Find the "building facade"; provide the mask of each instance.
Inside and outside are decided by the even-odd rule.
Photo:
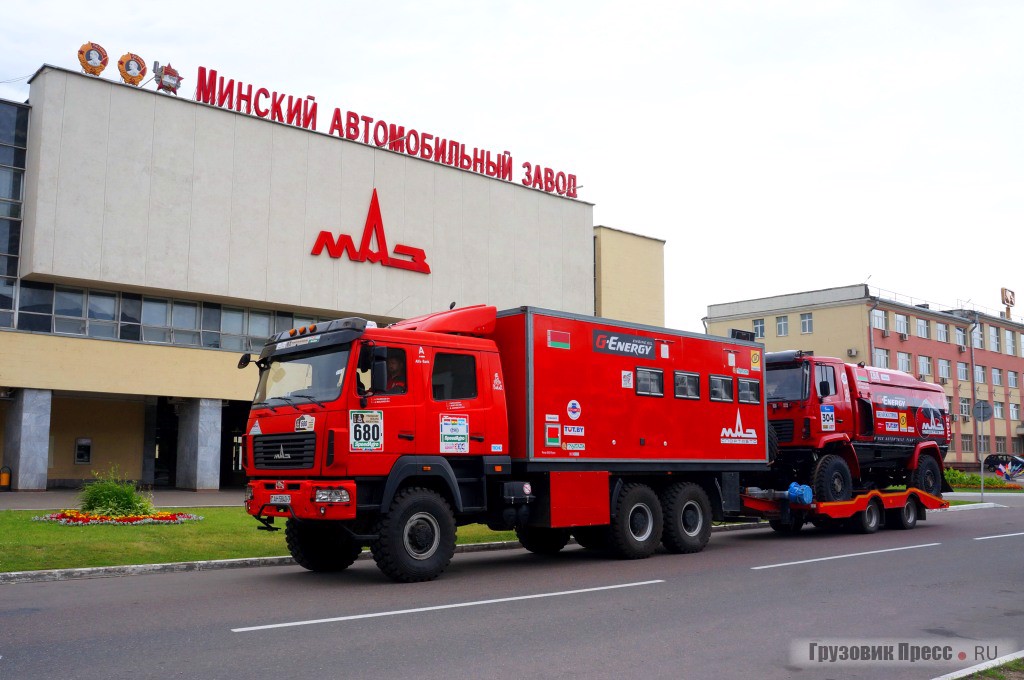
[[[941,385],[945,390],[953,437],[945,462],[965,466],[976,463],[980,454],[1021,454],[1024,450],[1024,431],[1021,383],[1024,379],[1024,324],[1002,313],[975,309],[939,309],[930,304],[875,290],[865,285],[850,286],[720,304],[708,306],[707,332],[726,336],[732,328],[753,331],[758,341],[764,343],[767,351],[798,349],[814,351],[816,355],[841,357],[847,361],[904,371],[922,380]],[[975,405],[980,401],[990,403],[992,419],[980,423],[975,416]]]
[[[258,375],[235,369],[239,352],[258,350],[270,334],[327,319],[356,315],[384,323],[458,305],[485,303],[507,308],[530,305],[583,314],[595,313],[595,264],[592,204],[376,146],[46,65],[31,79],[29,103],[0,102],[0,463],[11,468],[14,490],[76,485],[115,465],[123,476],[149,484],[201,490],[242,483],[238,447]],[[661,252],[647,254],[661,267]]]

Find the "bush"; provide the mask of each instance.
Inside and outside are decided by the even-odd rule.
[[[979,474],[964,472],[948,466],[945,470],[945,477],[950,486],[954,488],[967,488],[972,489],[981,487],[981,479]],[[1000,477],[986,477],[985,484],[987,488],[1021,489],[1020,485],[1007,482]]]
[[[93,472],[95,481],[87,483],[83,488],[80,497],[81,510],[88,513],[116,516],[153,514],[154,510],[151,498],[138,492],[133,482],[126,479],[121,475],[117,466],[113,466],[107,473]]]

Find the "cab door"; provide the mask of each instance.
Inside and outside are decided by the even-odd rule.
[[[362,351],[374,352],[373,362],[387,365],[388,375],[387,387],[383,392],[369,393],[371,371],[357,371],[349,397],[348,427],[349,474],[374,475],[387,473],[398,456],[415,453],[417,444],[417,410],[424,397],[424,382],[415,362],[415,348],[394,343],[363,346]]]
[[[837,433],[851,433],[853,415],[848,397],[848,386],[844,384],[845,373],[842,369],[831,364],[815,364],[813,389],[819,400],[820,422],[821,433],[826,436]]]
[[[481,455],[490,453],[492,444],[504,444],[491,433],[492,396],[490,383],[485,380],[490,364],[482,352],[457,349],[433,348],[430,367],[429,393],[425,410],[427,422],[423,426],[425,443],[433,449],[423,452],[446,456]]]

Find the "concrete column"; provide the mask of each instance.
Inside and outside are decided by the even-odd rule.
[[[139,482],[144,486],[150,486],[154,485],[155,469],[156,431],[157,411],[157,399],[147,396],[144,413],[144,433],[141,475]]]
[[[179,405],[178,422],[176,483],[178,488],[194,490],[217,490],[220,485],[221,401],[217,399],[188,399]]]
[[[52,397],[51,390],[17,389],[13,401],[7,411],[4,436],[4,462],[12,469],[11,490],[45,490],[47,486],[48,459]]]

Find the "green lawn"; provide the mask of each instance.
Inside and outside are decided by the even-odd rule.
[[[124,565],[287,555],[283,531],[271,532],[257,530],[258,523],[241,508],[194,508],[186,512],[204,517],[203,521],[172,525],[114,526],[106,525],[84,526],[64,526],[50,522],[34,522],[31,517],[47,514],[36,511],[0,511],[0,572]],[[459,543],[515,540],[515,532],[493,532],[481,525],[459,527]]]

